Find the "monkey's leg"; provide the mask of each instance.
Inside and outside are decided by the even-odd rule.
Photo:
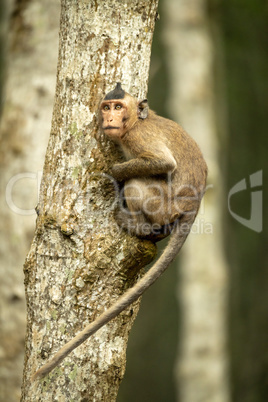
[[[115,215],[118,225],[129,233],[138,237],[149,240],[153,242],[157,242],[169,236],[172,231],[175,221],[161,226],[161,225],[156,223],[152,223],[145,219],[138,220],[133,218],[129,210],[123,209],[125,210],[118,210]]]
[[[125,184],[124,191],[124,198],[121,203],[119,209],[116,213],[116,218],[118,225],[131,234],[154,241],[158,241],[169,235],[173,226],[169,227],[169,220],[167,219],[167,215],[163,209],[163,200],[164,196],[161,186],[160,191],[154,186],[148,184],[146,180],[132,179]],[[166,217],[166,219],[163,218],[163,213]]]

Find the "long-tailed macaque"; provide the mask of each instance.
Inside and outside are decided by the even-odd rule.
[[[112,167],[112,175],[118,181],[124,183],[124,198],[127,208],[122,208],[117,211],[117,220],[120,225],[134,235],[156,241],[171,233],[170,240],[165,250],[151,269],[112,306],[63,347],[49,362],[36,372],[33,378],[43,377],[59,364],[70,352],[82,343],[91,335],[126,308],[143,294],[167,268],[180,250],[188,234],[195,219],[206,185],[207,167],[197,143],[176,123],[157,115],[149,109],[147,99],[139,101],[123,90],[119,82],[113,91],[109,92],[104,98],[100,106],[100,120],[104,134],[119,145],[125,157],[125,162],[116,164]]]

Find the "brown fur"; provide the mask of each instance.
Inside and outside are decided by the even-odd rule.
[[[172,232],[169,242],[164,252],[153,266],[134,287],[130,289],[111,307],[62,348],[50,361],[35,373],[33,379],[42,378],[54,368],[74,349],[143,294],[167,268],[180,250],[190,230],[196,216],[206,185],[207,167],[199,148],[195,142],[177,123],[158,116],[153,112],[148,110],[147,101],[138,102],[135,98],[125,92],[122,100],[118,98],[122,92],[121,85],[117,84],[116,89],[107,95],[100,106],[101,122],[104,133],[114,141],[119,144],[127,161],[113,166],[112,172],[116,180],[124,182],[124,194],[128,209],[120,210],[117,215],[118,222],[132,233],[141,237],[146,237],[157,241]],[[171,224],[164,234],[162,230]],[[157,234],[153,233],[156,226],[158,229]],[[110,95],[115,93],[115,99]]]
[[[114,166],[113,174],[116,179],[125,182],[125,196],[129,209],[133,212],[142,211],[145,201],[156,196],[155,189],[160,186],[165,200],[163,208],[162,206],[163,200],[155,200],[151,215],[145,217],[139,215],[136,219],[144,219],[152,223],[166,224],[174,221],[186,212],[192,211],[195,216],[205,189],[207,167],[199,148],[195,142],[177,123],[156,115],[153,111],[149,111],[148,118],[144,120],[137,120],[133,128],[124,135],[121,141],[121,146],[126,156],[128,161]],[[139,187],[144,191],[138,202],[135,198],[135,206],[129,199],[140,196]],[[169,173],[170,180],[166,180]]]

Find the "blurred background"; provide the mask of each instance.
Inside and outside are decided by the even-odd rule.
[[[268,55],[268,3],[263,0],[159,0],[160,19],[156,22],[148,94],[150,106],[159,114],[176,120],[195,138],[201,148],[209,167],[208,187],[197,221],[181,255],[167,272],[143,297],[141,309],[130,336],[126,373],[118,397],[118,402],[228,402],[263,402],[268,400],[268,264],[266,219],[267,215],[264,198],[264,186],[267,171]],[[39,184],[50,128],[56,77],[59,21],[59,0],[0,0],[0,99],[1,103],[0,150],[1,205],[0,218],[0,402],[19,402],[23,360],[26,318],[22,267],[33,236],[35,221],[34,208],[37,202]],[[163,241],[159,246],[160,251],[166,245]]]

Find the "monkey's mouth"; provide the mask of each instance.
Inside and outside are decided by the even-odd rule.
[[[119,129],[121,127],[108,126],[103,128],[105,130]]]

